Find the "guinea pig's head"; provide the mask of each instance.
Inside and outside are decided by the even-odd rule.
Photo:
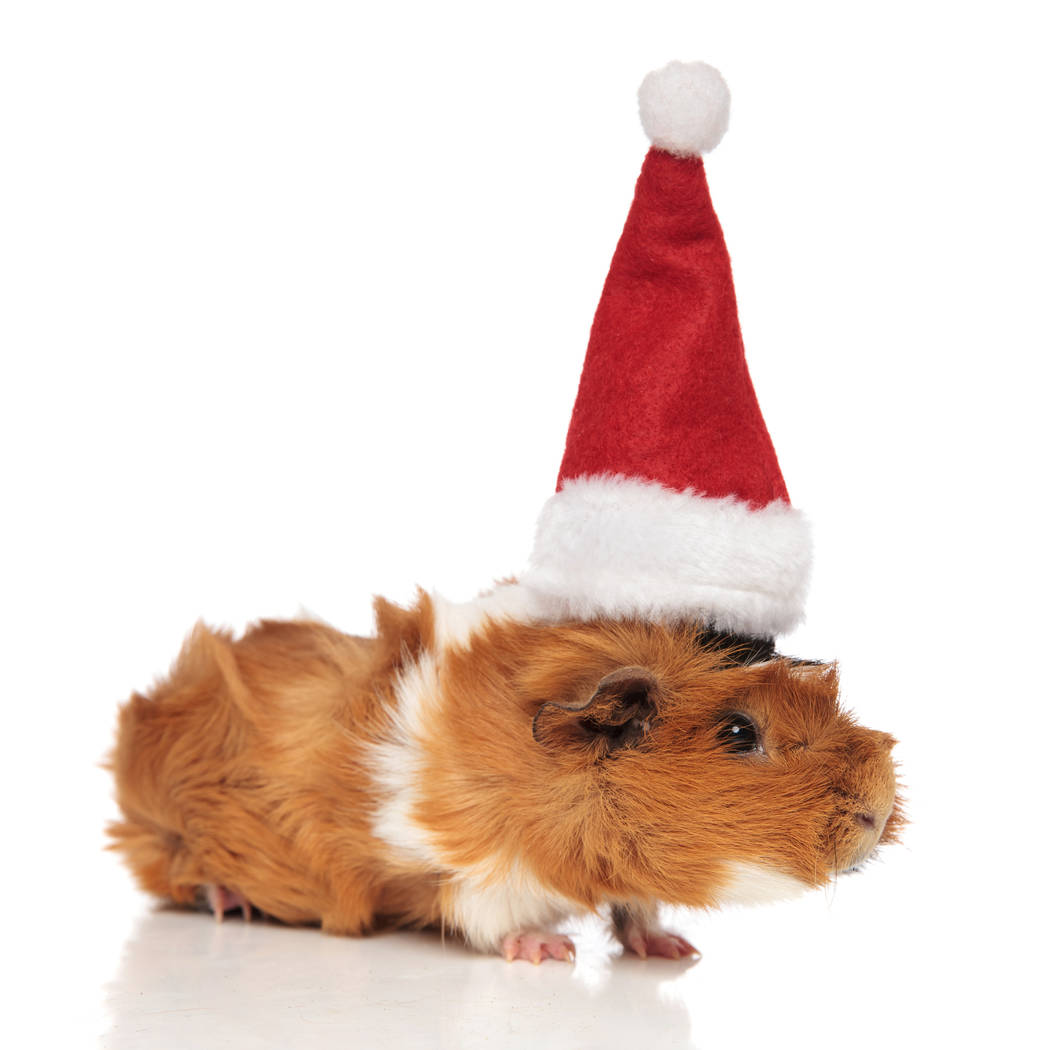
[[[833,665],[809,664],[779,656],[769,647],[743,644],[690,629],[607,622],[563,629],[558,647],[530,669],[527,690],[534,698],[533,741],[565,788],[565,806],[583,816],[576,824],[581,896],[636,897],[702,907],[785,897],[859,868],[881,843],[892,840],[902,820],[891,751],[895,742],[891,735],[862,727],[839,705],[837,672]]]

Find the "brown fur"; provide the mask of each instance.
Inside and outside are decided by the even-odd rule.
[[[448,876],[477,864],[522,864],[550,889],[586,908],[617,901],[645,910],[660,901],[696,906],[715,904],[731,860],[772,866],[814,886],[825,882],[870,846],[858,815],[890,813],[884,841],[899,823],[889,736],[862,728],[839,709],[834,668],[794,667],[785,659],[754,667],[727,666],[723,653],[697,645],[695,630],[631,622],[560,625],[493,624],[440,655],[441,706],[423,741],[420,801],[412,815],[428,832],[448,867],[435,871],[396,855],[371,829],[381,790],[373,780],[373,747],[390,738],[398,674],[434,645],[434,610],[424,594],[412,610],[376,601],[377,637],[353,638],[317,622],[261,623],[239,640],[197,626],[167,680],[123,706],[112,764],[124,819],[109,830],[145,890],[187,904],[206,883],[230,886],[266,913],[291,923],[319,922],[329,932],[362,933],[383,922],[425,926],[447,920]],[[760,728],[765,754],[731,755],[717,737],[724,715],[746,712]],[[614,745],[593,727],[638,708],[640,688],[652,714]],[[600,681],[625,667],[633,693],[617,715],[617,679],[588,707]]]

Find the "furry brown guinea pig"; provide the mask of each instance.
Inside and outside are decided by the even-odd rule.
[[[442,926],[480,949],[515,958],[571,958],[573,943],[553,930],[568,915],[608,907],[617,937],[637,954],[678,957],[695,951],[685,940],[658,927],[660,902],[703,908],[792,895],[857,867],[899,824],[890,736],[860,727],[838,707],[835,669],[804,664],[684,627],[623,620],[547,625],[501,616],[498,607],[515,588],[498,588],[493,605],[455,606],[423,593],[412,610],[377,600],[377,637],[351,637],[319,622],[262,622],[240,639],[197,627],[167,680],[123,706],[112,764],[124,819],[109,830],[145,890],[181,903],[207,900],[216,912],[251,906],[288,923],[317,923],[332,933],[361,934],[381,925]]]

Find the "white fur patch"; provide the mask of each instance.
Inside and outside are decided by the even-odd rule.
[[[717,895],[717,904],[722,905],[739,904],[744,905],[766,903],[793,898],[804,894],[810,887],[801,881],[772,867],[742,862],[734,862],[727,865],[728,878]]]
[[[389,737],[373,750],[373,769],[381,799],[373,820],[373,833],[388,844],[404,859],[421,863],[432,869],[441,867],[440,859],[430,837],[414,816],[422,777],[422,739],[426,726],[438,717],[439,693],[439,674],[436,659],[432,654],[426,654],[401,674],[396,685],[396,706],[392,712],[393,726]]]
[[[580,911],[580,907],[548,889],[518,862],[514,862],[502,870],[492,863],[465,872],[455,879],[451,919],[472,945],[485,950],[496,950],[506,934],[531,929],[541,929],[548,932],[569,914]]]
[[[810,527],[799,511],[780,501],[756,510],[732,498],[709,498],[689,490],[677,491],[652,482],[614,474],[571,479],[546,503],[539,520],[530,566],[520,583],[543,597],[545,618],[634,617],[653,620],[697,619],[716,629],[759,636],[774,636],[788,631],[802,621],[811,560]]]
[[[518,583],[505,583],[466,602],[452,602],[435,592],[431,593],[435,619],[435,641],[439,649],[468,645],[472,635],[487,623],[505,620],[513,620],[523,623],[542,618],[543,604],[534,592]]]
[[[392,715],[392,729],[387,738],[373,749],[374,774],[381,799],[373,818],[373,833],[391,847],[402,862],[445,874],[452,888],[447,920],[479,948],[495,951],[506,934],[533,927],[549,929],[577,906],[549,890],[518,861],[495,860],[467,868],[458,867],[442,854],[430,832],[418,819],[415,812],[424,792],[423,743],[426,731],[440,716],[440,669],[434,654],[426,654],[400,676],[396,686],[396,707]]]

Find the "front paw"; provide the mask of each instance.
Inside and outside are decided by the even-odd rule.
[[[700,952],[684,938],[657,925],[658,910],[654,905],[636,904],[617,904],[612,908],[613,931],[625,948],[642,958],[657,957],[677,959],[699,956]]]
[[[683,937],[675,933],[658,928],[647,928],[634,924],[630,924],[618,935],[625,948],[642,958],[659,957],[677,960],[694,956],[699,957],[700,951]]]
[[[564,961],[573,961],[575,957],[575,946],[571,939],[563,935],[537,930],[524,930],[509,934],[502,940],[502,954],[507,961],[522,959],[538,964],[545,958]]]

